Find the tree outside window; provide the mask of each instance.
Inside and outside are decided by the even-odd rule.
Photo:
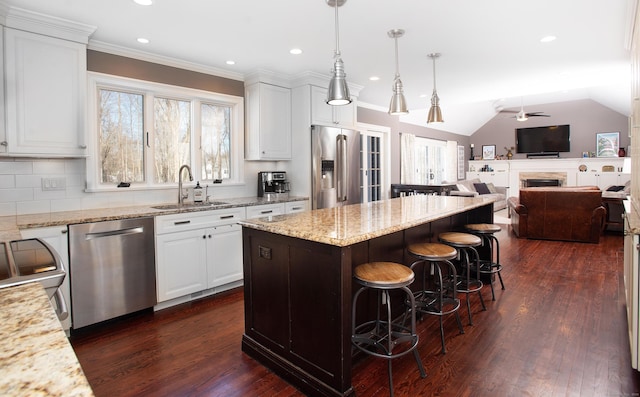
[[[143,95],[102,89],[99,94],[100,104],[98,111],[99,115],[99,162],[100,182],[110,184],[123,181],[132,182],[141,182],[145,181],[144,166],[144,154]]]

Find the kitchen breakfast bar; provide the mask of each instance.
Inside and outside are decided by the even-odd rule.
[[[439,233],[460,229],[466,223],[493,223],[493,199],[478,197],[464,197],[417,195],[387,200],[241,221],[243,233],[244,288],[245,302],[245,332],[242,339],[242,350],[308,395],[327,396],[355,396],[352,386],[351,310],[352,296],[355,291],[352,278],[353,269],[359,264],[372,261],[391,261],[411,265],[411,260],[405,252],[406,245],[417,242],[436,241]],[[372,304],[365,300],[363,313],[371,312]]]

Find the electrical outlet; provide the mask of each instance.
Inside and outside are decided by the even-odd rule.
[[[66,190],[66,177],[52,177],[50,178],[41,178],[42,190],[45,191],[49,191]]]

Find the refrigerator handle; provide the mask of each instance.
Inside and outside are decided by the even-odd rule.
[[[347,189],[347,185],[346,187],[348,177],[347,162],[347,135],[339,134],[337,138],[337,152],[336,156],[337,162],[337,171],[338,175],[337,186],[337,202],[343,202],[348,200],[346,195]]]

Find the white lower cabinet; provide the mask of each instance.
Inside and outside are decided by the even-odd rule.
[[[156,276],[158,303],[207,289],[207,246],[204,237],[207,229],[197,229],[183,232],[177,232],[156,236]]]
[[[222,285],[241,280],[243,276],[242,261],[242,231],[237,222],[245,218],[245,208],[233,208],[209,211],[175,214],[156,217],[156,266],[158,303],[218,287]]]
[[[215,257],[215,261],[208,261],[208,282],[209,286],[214,286],[223,285],[243,278],[242,255],[242,227],[238,224],[230,224],[215,227],[211,230],[208,230],[207,241],[207,253],[211,253]]]

